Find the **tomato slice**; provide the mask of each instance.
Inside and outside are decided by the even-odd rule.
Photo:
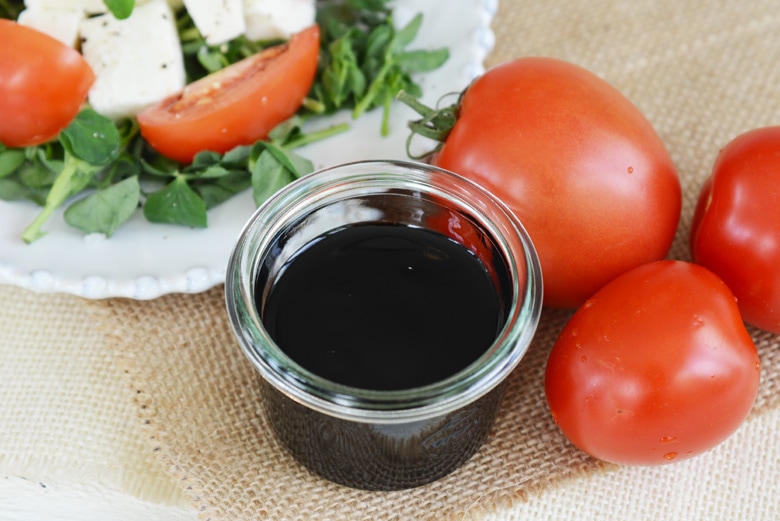
[[[319,28],[316,24],[294,35],[287,43],[267,49],[188,85],[183,91],[139,113],[137,118],[142,136],[161,154],[184,163],[190,163],[197,152],[206,150],[223,153],[239,145],[247,145],[265,138],[270,130],[293,115],[300,107],[314,80],[319,54]]]
[[[52,139],[74,118],[82,106],[95,79],[92,69],[78,52],[48,35],[10,20],[0,18],[0,112],[0,142],[10,147],[20,147],[36,145]]]

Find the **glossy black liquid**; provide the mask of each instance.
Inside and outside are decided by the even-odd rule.
[[[312,242],[290,260],[275,283],[262,308],[264,325],[279,347],[301,366],[329,380],[358,388],[381,390],[408,389],[439,381],[465,368],[485,352],[495,339],[503,321],[496,289],[484,265],[465,247],[437,232],[400,225],[380,224],[362,224],[338,229]]]
[[[397,425],[355,422],[325,415],[312,410],[285,395],[261,379],[261,390],[269,422],[279,440],[298,461],[312,471],[336,483],[351,487],[372,490],[396,490],[416,487],[438,479],[458,468],[474,455],[487,438],[498,413],[506,385],[504,381],[482,397],[451,413],[426,420]]]

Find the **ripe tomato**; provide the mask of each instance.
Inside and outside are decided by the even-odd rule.
[[[747,132],[737,137],[722,149],[715,162],[711,176],[702,187],[693,220],[690,241],[692,259],[713,271],[722,278],[736,296],[744,321],[773,333],[780,333],[780,127],[766,127]]]
[[[196,153],[205,150],[223,153],[239,145],[251,144],[266,137],[269,131],[296,112],[311,87],[316,73],[319,51],[319,27],[314,25],[295,35],[285,44],[267,49],[188,85],[183,91],[139,113],[137,118],[142,136],[161,154],[184,163],[191,162]]]
[[[462,96],[457,120],[434,163],[478,182],[510,206],[524,224],[537,249],[545,279],[544,302],[547,307],[576,307],[614,277],[636,266],[665,257],[675,236],[681,209],[681,188],[674,164],[651,124],[630,101],[605,81],[577,66],[551,58],[521,58],[490,69],[473,83]]]
[[[7,19],[0,19],[0,112],[0,142],[10,147],[20,147],[36,145],[52,139],[74,118],[82,106],[95,79],[93,71],[78,52],[55,39],[45,34]]]
[[[745,419],[756,397],[760,372],[757,351],[743,323],[733,295],[720,279],[704,267],[682,261],[662,260],[638,267],[611,281],[576,311],[561,333],[550,353],[546,370],[545,391],[553,417],[562,431],[573,444],[594,457],[620,464],[656,465],[684,459],[707,451],[732,434]]]

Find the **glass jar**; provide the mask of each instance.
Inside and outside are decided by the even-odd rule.
[[[419,486],[445,476],[466,462],[486,440],[501,404],[505,379],[521,360],[534,335],[542,309],[542,280],[538,257],[523,226],[505,205],[486,191],[462,177],[426,164],[412,162],[365,161],[319,170],[284,187],[256,211],[242,231],[230,259],[226,276],[226,303],[230,321],[242,349],[259,374],[264,409],[274,433],[294,458],[317,474],[342,485],[371,490],[394,490]],[[434,230],[463,245],[480,259],[494,283],[499,300],[501,326],[493,343],[482,355],[464,369],[438,381],[414,389],[376,390],[351,387],[323,378],[294,362],[275,342],[264,326],[262,311],[270,290],[286,265],[305,245],[329,232],[348,226],[367,223],[386,223]]]

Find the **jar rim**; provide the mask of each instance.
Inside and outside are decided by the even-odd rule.
[[[408,161],[371,160],[354,162],[323,169],[296,180],[279,191],[255,211],[242,230],[229,260],[226,277],[225,297],[229,318],[242,350],[263,379],[290,398],[324,414],[350,420],[377,423],[396,423],[422,420],[450,413],[481,397],[498,385],[519,363],[530,345],[540,318],[542,299],[542,275],[536,251],[523,225],[505,204],[483,188],[458,174],[427,164]],[[255,280],[260,256],[274,234],[293,218],[304,215],[325,200],[349,199],[355,190],[376,190],[383,193],[390,188],[405,188],[449,197],[475,216],[499,246],[511,276],[512,301],[506,312],[505,323],[490,347],[470,365],[449,377],[427,385],[408,389],[376,390],[352,387],[325,379],[298,365],[278,347],[264,327],[255,302]]]

